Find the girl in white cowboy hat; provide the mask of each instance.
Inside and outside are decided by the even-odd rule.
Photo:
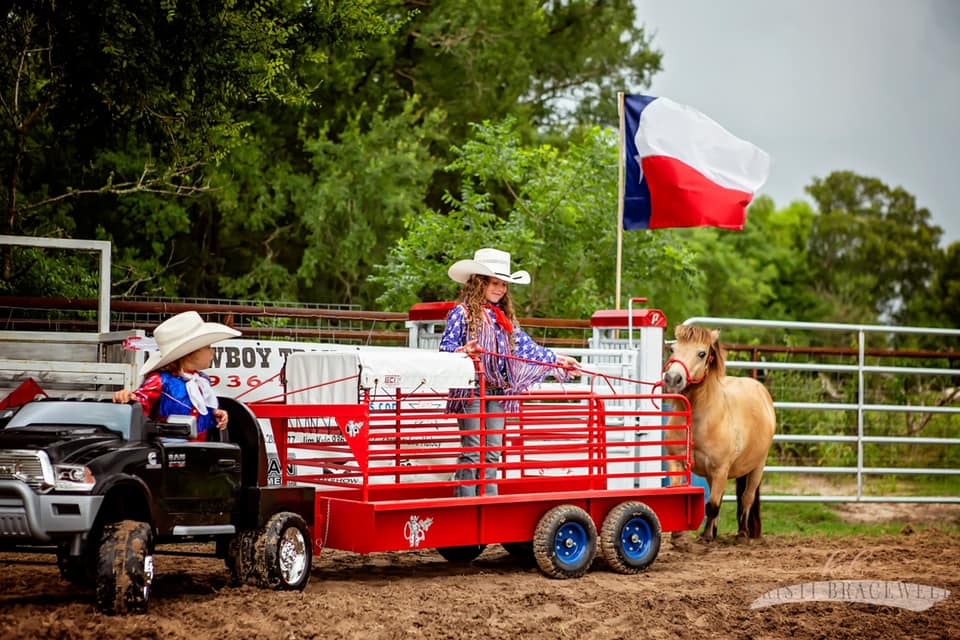
[[[196,311],[189,311],[175,315],[158,325],[153,332],[158,350],[150,354],[139,373],[146,378],[136,391],[120,390],[113,395],[113,402],[124,403],[136,400],[142,407],[145,414],[154,420],[162,420],[171,415],[191,415],[197,418],[198,440],[205,440],[207,431],[214,426],[221,430],[227,427],[227,413],[218,407],[218,400],[212,389],[209,378],[202,370],[210,367],[213,359],[212,343],[239,336],[240,332],[222,324],[204,321]]]
[[[509,253],[491,248],[484,248],[475,252],[473,260],[460,260],[449,268],[448,275],[455,281],[463,284],[459,303],[449,311],[440,345],[440,351],[467,352],[472,358],[479,355],[487,395],[519,395],[550,374],[562,380],[574,377],[579,363],[573,358],[558,354],[538,344],[518,326],[509,290],[509,284],[529,284],[530,277],[527,271],[511,272]],[[477,480],[480,454],[480,418],[459,418],[462,452],[458,460],[462,466],[455,475],[455,480]],[[504,417],[487,417],[485,424],[485,480],[495,479],[503,437]],[[473,390],[453,390],[450,394],[459,399],[450,403],[450,412],[473,414],[480,413],[480,403]],[[519,404],[518,400],[500,401],[487,399],[484,413],[516,412]],[[478,495],[478,485],[457,485],[455,492],[458,496]],[[484,495],[497,495],[497,486],[493,483],[486,483],[483,490]]]

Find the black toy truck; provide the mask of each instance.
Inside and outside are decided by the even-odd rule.
[[[215,541],[216,555],[224,559],[234,584],[250,582],[269,589],[304,589],[311,571],[314,491],[311,487],[269,486],[267,481],[265,441],[255,417],[244,404],[229,398],[220,398],[221,407],[229,413],[228,430],[212,432],[223,442],[192,442],[185,440],[195,433],[195,421],[187,418],[184,423],[157,423],[145,418],[139,405],[86,400],[33,400],[0,420],[0,549],[36,552],[40,547],[55,550],[61,576],[72,583],[94,585],[96,608],[110,614],[141,613],[147,610],[153,573],[153,555],[156,544]]]

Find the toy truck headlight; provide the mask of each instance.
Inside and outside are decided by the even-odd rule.
[[[55,489],[66,491],[90,491],[95,484],[96,480],[89,468],[82,465],[74,465],[60,464],[54,466],[54,479]]]

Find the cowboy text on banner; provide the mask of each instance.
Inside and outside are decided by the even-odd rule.
[[[624,132],[625,176],[623,192],[623,226],[625,230],[705,226],[741,230],[745,222],[747,205],[769,176],[771,160],[768,154],[754,145],[736,137],[701,112],[663,97],[625,95],[624,100]]]

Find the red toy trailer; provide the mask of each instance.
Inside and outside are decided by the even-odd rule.
[[[314,553],[326,547],[363,553],[434,547],[449,561],[471,561],[489,544],[501,544],[512,553],[532,555],[545,575],[560,578],[583,576],[599,551],[612,569],[624,573],[639,573],[653,562],[659,550],[661,532],[697,529],[704,515],[703,489],[690,485],[690,407],[682,396],[627,395],[579,388],[532,392],[519,396],[519,412],[472,415],[480,418],[479,470],[495,469],[495,479],[481,482],[477,497],[454,497],[455,487],[478,482],[454,480],[462,449],[456,413],[448,411],[450,388],[472,388],[477,378],[473,362],[465,355],[409,349],[369,349],[290,354],[286,367],[286,403],[251,403],[249,407],[261,422],[268,420],[275,437],[285,484],[315,486]],[[687,418],[680,443],[686,445],[685,470],[671,478],[671,486],[661,486],[670,473],[665,470],[663,417],[680,414]],[[485,436],[490,417],[505,417],[498,460],[487,464]],[[658,408],[661,399],[669,399],[674,412]],[[486,482],[496,487],[496,495],[487,495]],[[486,391],[481,383],[476,393],[485,399]]]

